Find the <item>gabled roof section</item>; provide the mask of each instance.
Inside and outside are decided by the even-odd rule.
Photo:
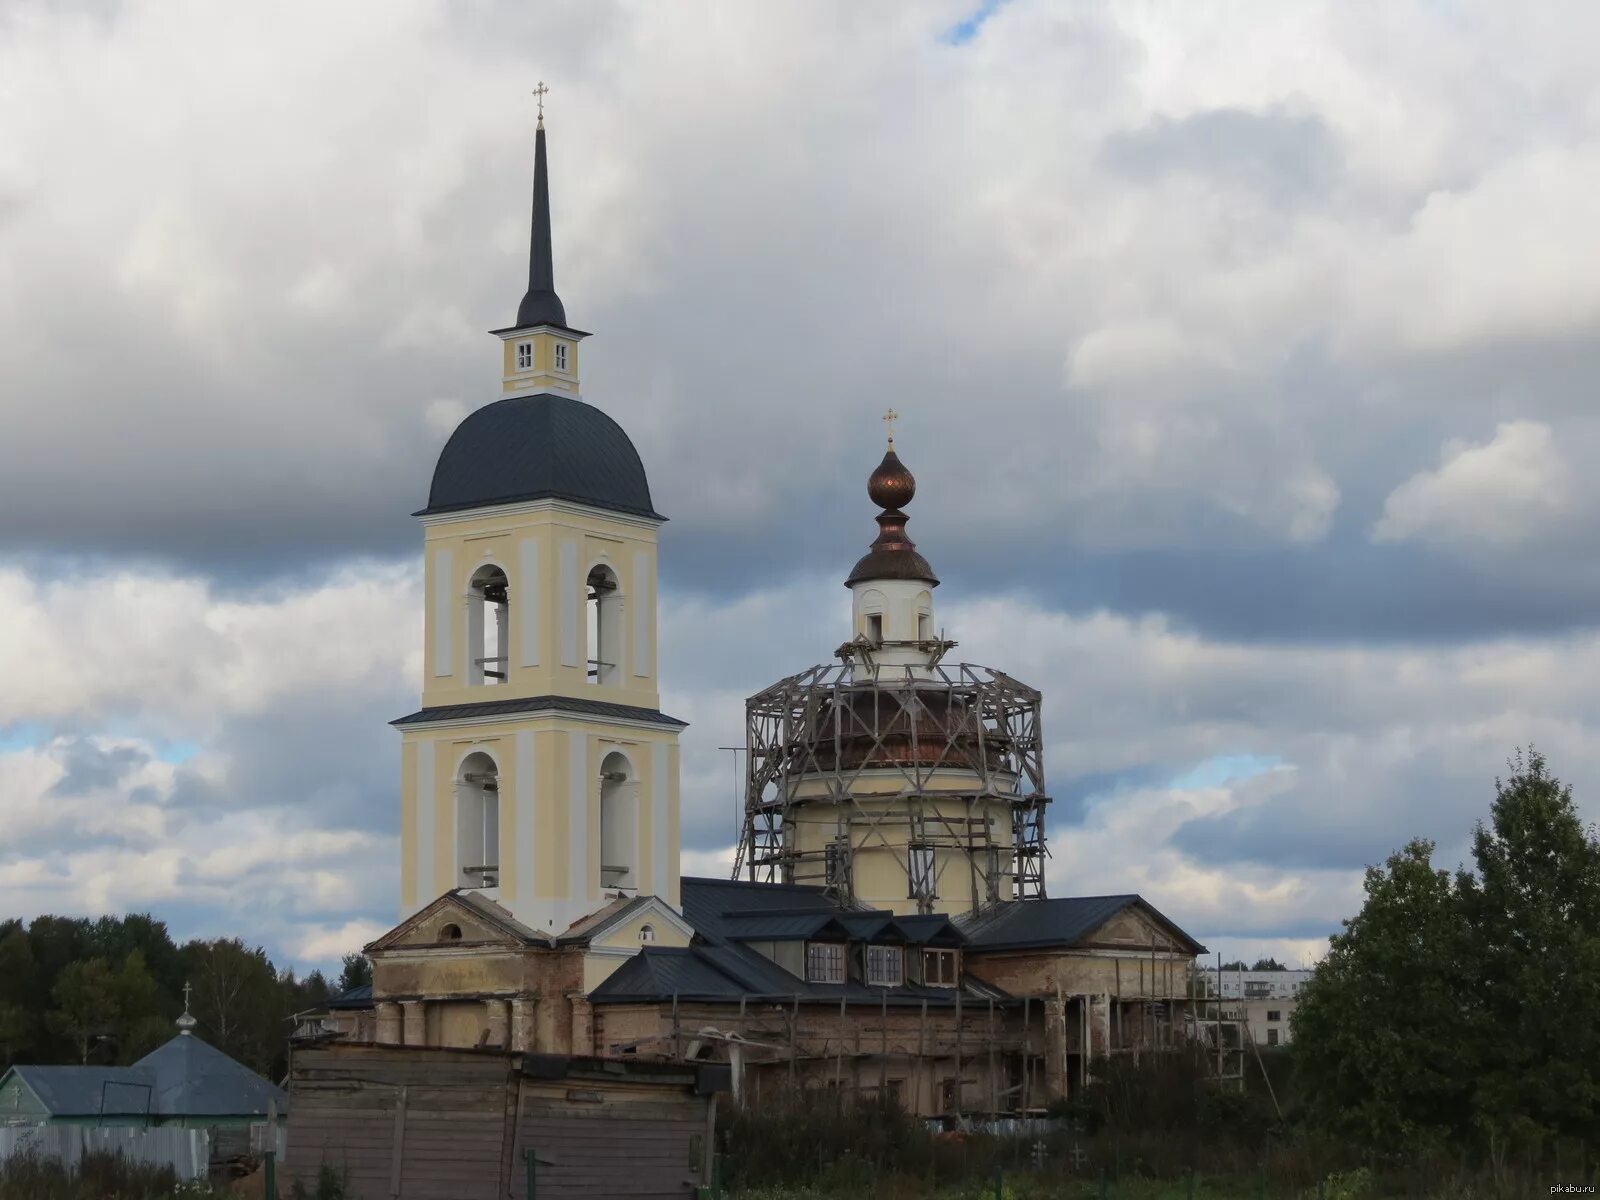
[[[791,999],[868,1004],[951,1006],[956,1002],[956,990],[909,983],[887,989],[853,981],[843,984],[812,983],[790,972],[751,947],[748,942],[795,940],[876,940],[925,944],[923,939],[941,939],[942,944],[960,944],[960,933],[944,918],[899,918],[886,911],[851,908],[837,903],[821,887],[686,877],[680,882],[683,913],[698,935],[689,948],[648,947],[624,964],[589,995],[592,1001],[606,1003],[658,1003],[676,994],[680,999]],[[962,982],[965,995],[1006,1000],[1005,994],[969,977]]]
[[[288,1111],[289,1098],[286,1092],[196,1036],[181,1033],[133,1065],[151,1075],[155,1081],[156,1110],[164,1116],[235,1116],[264,1115],[274,1106],[280,1114]]]
[[[21,1065],[10,1068],[0,1079],[0,1084],[11,1078],[17,1078],[52,1116],[106,1116],[158,1115],[154,1097],[155,1080],[151,1074],[136,1067]]]
[[[516,920],[508,910],[477,892],[457,888],[445,893],[364,948],[367,953],[388,951],[410,947],[461,946],[499,944],[518,947],[531,946],[550,947],[556,943],[552,935],[529,927]],[[427,936],[425,931],[448,912],[456,912],[485,926],[494,936],[447,941]]]
[[[618,927],[635,918],[646,915],[674,926],[686,937],[692,937],[695,931],[669,904],[652,894],[632,897],[617,897],[597,911],[579,919],[556,937],[556,945],[585,945],[601,940]]]
[[[1204,953],[1205,948],[1136,893],[1105,896],[1058,898],[1016,901],[958,918],[956,923],[971,949],[978,952],[1004,950],[1086,946],[1094,941],[1093,935],[1120,913],[1135,908],[1169,934],[1174,941],[1194,955]]]
[[[771,912],[761,914],[727,915],[722,922],[723,937],[736,941],[829,940],[844,941],[852,936],[850,929],[833,913],[796,913]]]

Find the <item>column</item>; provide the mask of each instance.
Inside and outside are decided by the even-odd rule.
[[[589,1056],[595,1053],[593,1043],[593,1016],[592,1007],[584,994],[580,992],[569,993],[571,1009],[570,1043],[568,1053],[580,1056]]]
[[[403,1017],[403,1044],[407,1046],[423,1046],[427,1044],[424,1001],[419,1000],[400,1001]]]
[[[1044,1083],[1046,1100],[1067,1097],[1067,1056],[1065,1007],[1063,999],[1057,998],[1044,998]]]
[[[523,1053],[535,1052],[536,1047],[535,1024],[537,1000],[532,997],[516,997],[510,1003],[510,1026],[511,1050]]]
[[[510,1026],[510,1002],[503,999],[487,999],[485,1003],[487,1019],[487,1045],[493,1047],[510,1048],[509,1036]]]
[[[382,1001],[376,1005],[376,1041],[381,1044],[390,1045],[402,1045],[402,1018],[400,1005],[392,1001]]]

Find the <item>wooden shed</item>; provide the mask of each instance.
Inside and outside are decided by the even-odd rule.
[[[366,1200],[501,1200],[526,1195],[525,1150],[535,1152],[539,1200],[573,1197],[648,1200],[689,1197],[707,1181],[717,1094],[730,1086],[727,1066],[516,1053],[497,1049],[461,1049],[334,1043],[295,1051],[290,1076],[291,1112],[285,1176],[313,1188],[324,1165],[344,1177],[351,1196]]]

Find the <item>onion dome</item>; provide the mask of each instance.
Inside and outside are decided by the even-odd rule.
[[[919,580],[936,587],[939,582],[925,558],[917,552],[905,529],[908,518],[903,509],[915,495],[915,478],[896,455],[891,437],[886,455],[868,479],[868,497],[883,510],[877,517],[879,532],[868,553],[857,562],[846,581],[846,587],[870,580]]]

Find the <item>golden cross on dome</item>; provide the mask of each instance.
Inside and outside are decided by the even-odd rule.
[[[543,99],[549,90],[542,79],[532,93],[536,98],[538,105],[538,119],[541,126],[543,119]]]
[[[883,419],[886,428],[888,445],[892,448],[894,444],[894,423],[900,416],[892,407],[885,412]]]

